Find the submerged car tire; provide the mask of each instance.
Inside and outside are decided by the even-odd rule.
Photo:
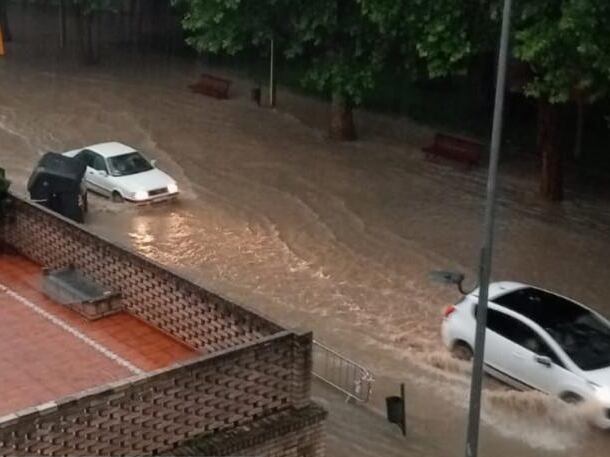
[[[471,347],[466,343],[462,341],[457,341],[453,346],[451,350],[451,354],[456,358],[460,360],[468,361],[472,360],[473,356],[473,351]]]
[[[111,196],[111,200],[116,203],[122,203],[124,202],[124,198],[123,197],[119,192],[115,191],[114,191]]]

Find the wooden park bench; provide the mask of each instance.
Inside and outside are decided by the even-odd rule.
[[[42,289],[45,294],[57,302],[77,312],[90,320],[94,320],[122,311],[122,304],[119,293],[104,287],[87,277],[79,270],[71,266],[66,268],[55,270],[43,269]]]
[[[434,138],[433,144],[423,148],[427,159],[432,159],[442,157],[464,163],[469,166],[474,166],[480,163],[483,154],[484,144],[472,139],[445,134],[437,133]]]
[[[229,90],[232,82],[228,80],[204,73],[201,77],[199,81],[189,86],[191,91],[220,99],[229,99]]]

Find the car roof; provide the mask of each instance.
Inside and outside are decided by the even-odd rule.
[[[498,282],[494,282],[489,284],[489,289],[488,296],[490,301],[492,301],[496,298],[502,295],[518,290],[527,288],[532,286],[523,283],[508,281],[502,281]],[[472,291],[469,295],[474,297],[478,297],[479,293],[479,287]]]
[[[537,323],[543,327],[563,322],[569,322],[582,315],[590,312],[590,310],[574,300],[568,298],[546,290],[531,286],[509,292],[495,298],[494,303],[528,318]]]
[[[120,155],[137,151],[134,148],[125,144],[118,142],[106,142],[88,146],[82,149],[87,149],[97,153],[106,158]]]

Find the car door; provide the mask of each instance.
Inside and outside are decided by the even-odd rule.
[[[86,184],[89,189],[96,191],[95,184],[94,184],[91,179],[94,175],[93,170],[94,172],[93,165],[93,155],[92,151],[85,149],[76,154],[74,158],[86,164],[86,169],[84,179]]]
[[[515,354],[519,352],[520,348],[513,340],[513,320],[510,316],[490,307],[488,310],[486,340],[485,357],[485,363],[493,370],[492,374],[499,375],[507,381],[513,383],[520,379],[516,371],[519,364]]]
[[[525,383],[536,389],[555,395],[560,394],[568,386],[579,386],[583,382],[579,376],[568,369],[557,353],[548,343],[545,337],[536,329],[525,322],[511,317],[514,321],[512,334],[514,341],[518,346],[513,354],[517,362],[514,367],[515,375]]]
[[[105,195],[110,195],[110,185],[108,181],[108,169],[104,158],[95,152],[89,151],[91,155],[91,166],[87,170],[87,179],[91,184],[94,190]]]

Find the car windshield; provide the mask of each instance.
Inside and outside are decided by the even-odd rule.
[[[595,314],[574,302],[554,294],[534,288],[525,288],[497,298],[494,301],[531,319],[547,331],[556,341],[577,366],[586,371],[604,368],[610,366],[610,328],[607,323]]]
[[[592,313],[586,313],[577,318],[575,322],[567,322],[559,324],[552,328],[547,328],[547,330],[575,363],[583,370],[594,370],[604,368],[610,366],[610,330],[607,325]]]
[[[112,176],[126,176],[151,170],[153,167],[139,152],[134,152],[117,156],[111,157],[108,160],[109,169]]]

